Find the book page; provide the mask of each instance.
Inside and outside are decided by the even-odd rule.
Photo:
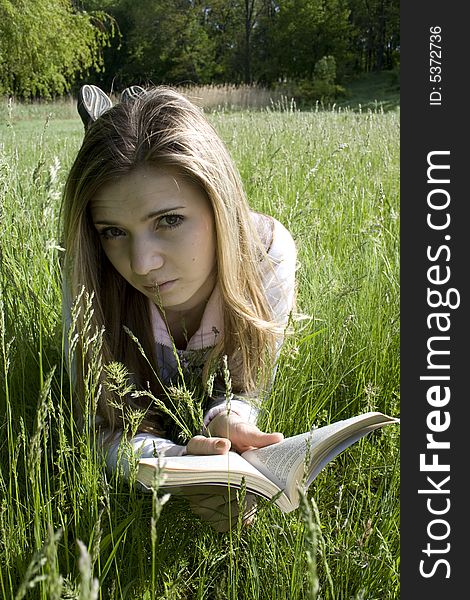
[[[146,485],[150,485],[156,469],[160,468],[164,479],[162,486],[185,485],[192,483],[218,483],[226,485],[231,481],[235,484],[239,484],[244,477],[252,486],[261,485],[261,489],[274,488],[271,481],[269,480],[252,465],[236,452],[231,451],[222,455],[187,455],[176,457],[146,458],[139,459],[139,469],[138,480]]]
[[[324,466],[341,452],[371,431],[389,423],[399,422],[399,419],[393,418],[377,412],[369,412],[351,418],[332,423],[309,432],[288,438],[277,444],[245,452],[242,456],[264,474],[284,490],[293,503],[297,502],[296,486],[303,481],[306,466],[308,466],[308,478],[305,484],[305,488],[309,486]]]
[[[144,465],[156,466],[159,464],[165,473],[176,473],[180,472],[189,473],[193,472],[212,473],[228,473],[232,470],[236,470],[237,472],[255,475],[259,475],[256,469],[240,455],[232,451],[228,453],[220,455],[187,455],[175,457],[168,457],[140,459],[139,464]]]
[[[156,469],[161,468],[164,479],[161,483],[162,489],[169,488],[170,493],[172,487],[183,488],[187,486],[210,486],[214,485],[240,487],[244,480],[247,492],[255,493],[269,500],[274,496],[278,496],[282,489],[237,453],[230,451],[227,455],[188,455],[176,457],[148,458],[140,458],[137,480],[147,488],[151,487]],[[294,508],[285,494],[281,494],[275,502],[286,513]]]
[[[330,424],[313,431],[311,439],[311,462],[309,468],[309,476],[306,483],[308,487],[323,468],[338,455],[350,446],[372,431],[391,423],[399,423],[399,419],[393,418],[378,412],[369,412],[363,414]]]
[[[285,439],[281,442],[266,447],[244,452],[242,456],[276,484],[281,489],[286,489],[290,474],[299,471],[303,474],[303,467],[308,449],[309,445],[308,441],[311,435],[310,433],[305,433]]]

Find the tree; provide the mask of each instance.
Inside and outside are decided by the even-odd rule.
[[[188,0],[174,0],[170,2],[163,0],[154,0],[147,5],[139,5],[138,9],[132,12],[133,22],[127,37],[126,48],[127,54],[135,66],[134,73],[127,71],[135,76],[152,80],[155,83],[206,83],[210,81],[214,69],[213,46],[203,24],[204,16],[199,3]]]
[[[316,63],[325,55],[334,56],[337,65],[341,65],[347,52],[348,46],[349,16],[350,12],[346,0],[285,0],[279,4],[274,26],[271,31],[271,45],[279,69],[277,77],[282,80],[287,79],[295,80],[309,78],[313,78]]]
[[[206,3],[207,18],[206,25],[209,35],[215,46],[215,57],[220,68],[218,73],[220,81],[238,83],[242,82],[248,84],[261,81],[265,82],[269,71],[268,64],[272,58],[270,50],[267,46],[267,36],[277,4],[272,0],[213,0]]]
[[[355,68],[357,72],[388,69],[393,68],[397,60],[400,41],[400,28],[399,19],[400,15],[399,0],[349,0],[351,9],[351,46],[355,59]]]
[[[242,8],[244,39],[243,48],[243,59],[244,83],[248,84],[252,83],[252,65],[253,55],[252,41],[254,30],[257,25],[260,14],[262,8],[262,4],[261,0],[243,0]]]
[[[147,0],[143,3],[132,0],[109,0],[106,9],[113,17],[119,26],[120,36],[119,44],[115,42],[105,53],[108,72],[95,78],[96,82],[109,89],[113,87],[120,89],[135,83],[176,84],[188,82],[197,83],[210,83],[218,69],[214,53],[214,44],[205,25],[207,17],[205,3],[198,0]],[[96,4],[96,0],[82,0],[82,5],[92,9]]]
[[[79,12],[74,8],[69,0],[0,0],[0,93],[14,95],[25,98],[38,96],[49,97],[62,94],[69,90],[77,76],[85,74],[91,69],[99,70],[102,66],[102,49],[114,32],[113,25],[104,13],[98,12],[90,14]]]
[[[7,15],[0,24],[0,52],[10,60],[0,59],[0,92],[27,88],[31,94],[40,93],[43,88],[57,93],[72,81],[74,72],[89,73],[87,82],[96,83],[109,92],[134,84],[231,83],[258,83],[269,85],[285,82],[311,87],[317,78],[315,67],[325,56],[334,59],[338,83],[344,82],[347,76],[359,72],[392,68],[399,57],[399,0],[72,0],[0,0],[0,17]],[[106,32],[96,19],[100,8],[109,14],[119,33],[100,46],[100,39]],[[33,61],[40,62],[39,75],[24,85],[22,65],[28,65],[27,72],[31,74]],[[49,65],[55,74],[44,79],[49,83],[40,87]],[[26,39],[32,39],[31,49],[40,48],[33,57],[28,55],[29,48]],[[30,12],[23,16],[26,7]]]

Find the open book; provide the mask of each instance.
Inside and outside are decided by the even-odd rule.
[[[325,465],[340,453],[371,431],[391,423],[399,423],[399,419],[387,416],[379,412],[369,412],[294,436],[272,445],[238,454],[231,451],[227,454],[206,456],[188,455],[177,457],[145,458],[139,459],[137,480],[146,487],[151,487],[157,470],[161,469],[163,480],[162,486],[170,492],[172,486],[222,485],[240,488],[244,480],[247,493],[251,493],[270,499],[278,495],[274,502],[283,512],[291,512],[299,506],[298,486],[303,485],[306,490]]]

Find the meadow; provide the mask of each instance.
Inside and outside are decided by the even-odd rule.
[[[218,534],[192,514],[182,498],[172,498],[163,506],[160,494],[145,494],[106,471],[88,436],[76,428],[71,413],[70,387],[62,359],[60,198],[64,177],[84,134],[81,122],[68,103],[23,106],[2,101],[0,113],[0,597],[7,599],[105,599],[390,600],[399,598],[399,427],[388,427],[367,436],[329,464],[312,484],[299,510],[287,515],[262,500],[253,525]],[[252,208],[276,216],[292,233],[299,251],[297,318],[281,352],[276,380],[261,417],[261,427],[291,435],[372,409],[399,417],[399,111],[342,109],[301,111],[287,105],[258,110],[216,110],[208,115],[228,146],[240,170]]]

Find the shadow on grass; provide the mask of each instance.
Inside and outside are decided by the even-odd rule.
[[[372,72],[357,79],[345,84],[346,92],[345,96],[337,100],[336,105],[343,108],[347,107],[354,111],[371,109],[372,110],[381,109],[385,112],[397,109],[400,105],[400,87],[399,72],[395,70],[390,71]]]

